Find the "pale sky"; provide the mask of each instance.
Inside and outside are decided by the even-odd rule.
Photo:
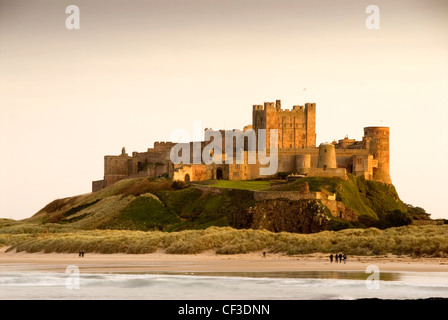
[[[448,1],[376,0],[322,1],[294,0],[160,0],[156,1],[66,0],[0,0],[0,218],[20,219],[30,217],[51,200],[91,192],[91,180],[103,179],[103,155],[120,153],[123,146],[129,152],[144,151],[156,141],[169,140],[172,130],[182,128],[192,131],[193,121],[201,121],[204,127],[216,129],[242,128],[252,122],[252,105],[281,99],[283,108],[315,101],[317,109],[317,143],[341,139],[346,135],[361,140],[364,126],[390,126],[391,177],[402,201],[425,208],[435,218],[448,218],[445,201],[448,176]],[[68,30],[65,25],[67,5],[76,4],[80,10],[80,30]],[[380,8],[380,30],[368,30],[365,25],[367,6],[372,4]]]

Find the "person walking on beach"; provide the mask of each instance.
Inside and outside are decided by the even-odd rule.
[[[333,263],[333,254],[330,254],[330,262]]]
[[[347,257],[345,253],[344,253],[343,257],[344,265],[346,262]]]
[[[339,253],[338,257],[339,255],[339,263],[342,263],[342,253]]]

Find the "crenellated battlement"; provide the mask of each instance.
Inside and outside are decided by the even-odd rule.
[[[168,141],[156,141],[158,142],[154,142],[154,147],[162,147],[173,146],[175,143]]]
[[[313,103],[307,103],[303,106],[304,105],[295,105],[290,109],[285,109],[281,108],[281,100],[276,100],[276,102],[264,102],[264,105],[253,105],[253,111],[274,111],[277,113],[290,113],[299,112],[304,113],[308,110],[315,110],[317,104]]]
[[[266,149],[270,149],[271,145],[270,132],[276,132],[278,139],[278,172],[294,172],[311,176],[344,176],[348,173],[386,183],[391,183],[389,172],[389,127],[365,127],[362,142],[347,137],[336,142],[316,148],[316,103],[306,103],[302,105],[294,105],[289,109],[282,109],[281,99],[274,102],[268,102],[253,105],[252,124],[245,126],[243,130],[237,129],[230,130],[226,129],[214,130],[210,128],[205,129],[221,134],[222,144],[206,151],[213,151],[214,158],[221,159],[220,153],[227,148],[226,143],[229,139],[237,141],[239,135],[253,134],[247,130],[254,130],[257,137],[259,130],[266,130]],[[178,144],[170,141],[157,141],[145,152],[132,152],[131,156],[127,154],[124,147],[118,156],[104,156],[104,180],[93,182],[93,190],[99,190],[120,180],[137,176],[147,176],[155,178],[166,177],[188,181],[197,181],[207,179],[251,180],[265,177],[260,174],[261,163],[252,164],[248,163],[246,157],[243,164],[216,163],[209,165],[194,162],[193,153],[190,154],[190,165],[182,170],[173,166],[171,158],[171,150]],[[213,141],[206,136],[205,140],[187,143],[192,151],[197,147],[202,151]],[[249,142],[244,139],[244,153],[249,151]],[[234,153],[237,149],[235,142]],[[249,156],[247,152],[245,157]]]
[[[315,130],[316,112],[315,103],[307,103],[304,105],[295,105],[290,109],[282,109],[281,104],[281,99],[274,102],[264,102],[264,106],[258,105],[253,106],[253,113],[252,122],[254,130],[264,129],[268,130],[277,129],[279,141],[278,144],[280,149],[295,149],[314,148],[316,145],[316,134]]]
[[[176,143],[167,141],[157,141],[159,142],[154,142],[154,145],[153,150],[164,150],[168,148],[172,148]],[[148,150],[149,152],[149,149]]]
[[[253,111],[262,111],[264,110],[263,105],[253,105]]]

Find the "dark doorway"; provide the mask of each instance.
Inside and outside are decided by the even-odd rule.
[[[220,180],[223,179],[223,172],[221,168],[218,168],[216,171],[216,179]]]
[[[187,174],[185,176],[185,181],[188,182],[190,181],[190,176],[191,175]]]

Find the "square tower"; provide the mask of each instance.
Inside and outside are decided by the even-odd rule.
[[[269,129],[278,129],[278,143],[279,149],[304,149],[316,147],[316,103],[306,103],[305,106],[296,105],[290,110],[281,108],[281,101],[276,99],[276,102],[265,102],[264,105],[253,105],[253,119],[252,126],[258,135],[258,129],[267,129],[267,146],[269,149]]]

